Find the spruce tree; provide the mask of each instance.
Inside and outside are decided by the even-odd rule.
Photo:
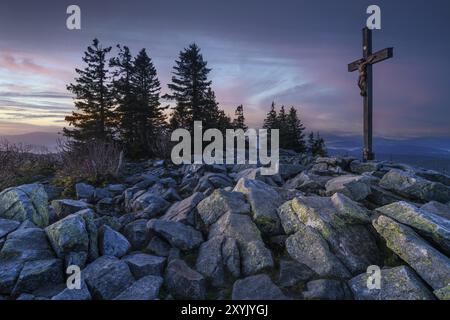
[[[308,150],[313,156],[314,154],[314,150],[315,142],[314,133],[311,131],[308,136],[308,143],[307,148],[308,146]]]
[[[235,113],[235,117],[232,123],[232,127],[235,129],[243,129],[245,132],[248,128],[247,125],[245,123],[245,119],[243,109],[243,105],[240,105],[236,108]]]
[[[287,126],[287,116],[286,114],[284,105],[282,105],[279,112],[278,111],[277,120],[277,128],[279,129],[280,147],[286,149],[290,148],[289,143],[289,134]]]
[[[304,139],[304,132],[305,128],[300,119],[298,118],[297,111],[294,107],[291,107],[286,118],[286,130],[287,134],[286,147],[287,149],[291,149],[297,152],[302,152],[306,151],[306,147]]]
[[[323,139],[318,132],[316,135],[316,137],[314,137],[314,133],[312,131],[309,135],[308,142],[308,149],[310,153],[314,156],[318,156],[323,157],[327,155],[324,138]]]
[[[135,125],[137,128],[137,148],[136,153],[144,155],[151,155],[152,147],[153,142],[159,133],[163,128],[165,124],[165,115],[159,101],[160,91],[160,83],[157,77],[157,73],[151,59],[147,54],[145,49],[142,49],[133,61],[133,71],[131,75],[131,81],[133,93],[136,102],[135,115],[136,120]]]
[[[172,81],[168,86],[172,93],[164,96],[165,98],[176,101],[171,120],[171,124],[172,128],[182,128],[191,129],[194,121],[209,121],[211,116],[211,109],[208,114],[208,108],[214,104],[211,100],[207,98],[211,83],[208,79],[208,74],[211,69],[207,68],[207,62],[203,60],[203,56],[200,52],[200,48],[195,44],[191,44],[189,47],[180,52],[179,57],[174,68]],[[211,126],[208,123],[204,124],[207,127]]]
[[[219,110],[218,113],[217,121],[217,125],[216,128],[218,129],[224,134],[226,133],[226,129],[228,129],[232,128],[232,122],[230,117],[225,114],[224,110]]]
[[[278,129],[277,113],[275,109],[275,102],[272,102],[271,109],[267,114],[265,120],[264,118],[263,128],[266,129]]]
[[[219,115],[220,111],[218,101],[217,103],[216,97],[214,91],[210,88],[208,88],[205,95],[204,102],[203,110],[200,118],[195,118],[196,121],[202,121],[202,125],[205,130],[211,128],[218,128],[219,123],[221,119],[220,119]]]
[[[133,62],[133,58],[128,47],[116,46],[119,50],[118,56],[110,59],[110,67],[114,68],[113,75],[114,79],[113,82],[115,105],[116,103],[117,125],[121,142],[127,149],[129,152],[130,147],[135,145],[137,136],[137,126],[136,128],[137,115],[136,111],[137,107],[136,97],[132,86],[131,79],[134,69]]]
[[[319,157],[323,157],[327,156],[326,148],[324,139],[321,137],[319,133],[317,133],[317,136],[315,140],[314,155],[321,156]]]
[[[75,83],[68,84],[67,89],[74,94],[75,106],[77,110],[65,118],[74,129],[64,128],[63,134],[76,144],[79,144],[90,140],[99,139],[105,141],[113,138],[114,117],[113,108],[113,100],[110,79],[110,74],[107,68],[107,63],[106,56],[110,52],[111,47],[104,48],[100,45],[98,40],[94,39],[92,45],[87,48],[83,60],[86,64],[85,69],[75,69],[78,76],[75,80]]]

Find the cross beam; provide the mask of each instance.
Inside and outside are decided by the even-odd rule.
[[[372,53],[372,32],[373,31],[366,27],[363,30],[363,58],[348,64],[348,72],[359,71],[358,85],[361,91],[361,96],[363,96],[364,104],[364,144],[363,157],[364,161],[373,160],[374,158],[374,154],[372,148],[373,122],[373,93],[372,70],[372,65],[393,57],[393,49],[392,47],[381,50],[375,53]]]
[[[386,48],[377,52],[372,54],[373,58],[372,64],[374,64],[388,59],[393,57],[393,49],[391,46],[390,48]],[[348,71],[351,72],[358,70],[358,66],[366,60],[363,58],[349,64],[348,67]]]

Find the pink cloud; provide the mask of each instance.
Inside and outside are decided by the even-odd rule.
[[[7,53],[0,54],[0,67],[9,71],[22,72],[32,73],[36,74],[36,73],[44,75],[52,75],[52,70],[48,68],[36,64],[32,59],[25,57],[14,58],[11,54]]]
[[[12,73],[18,73],[33,76],[41,76],[52,79],[50,81],[60,80],[64,79],[65,82],[73,77],[73,71],[70,69],[63,69],[59,66],[69,65],[67,63],[63,63],[59,58],[54,59],[53,57],[45,56],[41,57],[35,54],[30,54],[23,52],[18,52],[7,50],[4,52],[0,53],[0,70]]]

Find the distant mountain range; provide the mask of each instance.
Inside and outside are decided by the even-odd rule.
[[[450,138],[420,138],[398,139],[393,139],[374,137],[374,149],[376,153],[398,155],[398,154],[407,155],[414,155],[433,156],[450,158]],[[333,150],[337,152],[347,152],[351,153],[355,152],[359,154],[362,147],[362,137],[358,136],[343,136],[324,134],[327,146],[330,151]]]
[[[450,173],[450,138],[420,138],[398,139],[393,139],[374,137],[374,151],[377,159],[382,160],[387,160],[404,163],[435,170]],[[343,155],[354,156],[360,159],[362,152],[362,137],[356,136],[343,136],[328,134],[323,135],[326,142],[327,150],[330,155]]]
[[[0,139],[5,139],[12,143],[20,143],[26,145],[39,146],[43,146],[48,148],[49,150],[54,151],[56,148],[58,139],[63,139],[62,135],[55,132],[34,132],[30,133],[16,135],[0,135]]]
[[[450,137],[423,138],[393,139],[374,137],[374,149],[377,159],[384,160],[390,160],[442,171],[450,172]],[[325,139],[328,152],[331,155],[346,155],[350,156],[361,157],[362,143],[362,137],[353,135],[322,134]],[[8,140],[13,143],[21,143],[29,145],[44,146],[54,151],[57,144],[57,140],[63,138],[60,134],[53,132],[34,132],[30,133],[17,135],[4,135],[0,137]]]

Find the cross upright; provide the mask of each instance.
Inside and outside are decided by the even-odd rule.
[[[372,65],[393,57],[393,48],[386,48],[375,53],[372,53],[372,32],[373,31],[366,27],[363,30],[363,58],[353,62],[348,65],[348,72],[359,71],[358,85],[360,89],[360,93],[363,98],[364,104],[364,118],[363,122],[364,126],[364,140],[363,161],[374,160],[374,154],[372,148],[372,137],[373,127],[372,123],[373,113],[373,94],[372,71]]]

